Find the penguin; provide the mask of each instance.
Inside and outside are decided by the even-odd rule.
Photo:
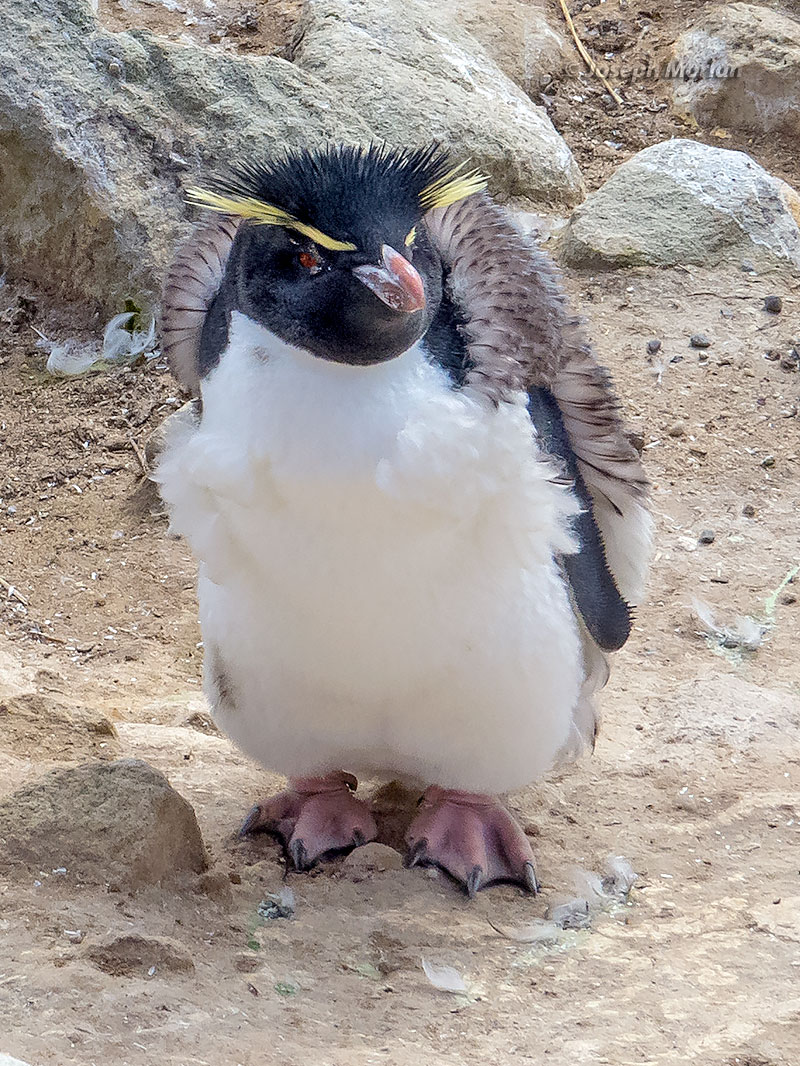
[[[359,776],[406,782],[421,796],[406,837],[408,865],[432,865],[447,873],[472,896],[497,881],[538,890],[532,845],[502,800],[595,742],[595,695],[608,678],[607,655],[625,644],[646,577],[651,537],[646,481],[638,454],[627,437],[610,376],[597,362],[579,319],[569,310],[556,266],[486,192],[487,179],[435,144],[409,150],[372,144],[289,150],[229,167],[187,198],[212,212],[177,253],[163,292],[162,342],[173,372],[194,403],[171,427],[155,474],[175,532],[187,540],[198,562],[198,599],[204,647],[204,689],[217,723],[255,762],[288,778],[287,789],[254,805],[241,832],[267,831],[282,840],[289,863],[299,870],[375,839],[376,819],[357,791]]]

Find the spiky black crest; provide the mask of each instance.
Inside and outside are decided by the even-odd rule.
[[[189,197],[196,203],[267,224],[290,226],[335,250],[368,250],[376,242],[382,243],[399,230],[404,237],[428,209],[454,202],[486,186],[483,176],[454,165],[446,150],[435,143],[415,150],[400,149],[374,144],[365,147],[334,145],[314,149],[292,150],[262,162],[239,162],[210,182],[208,190],[189,189]]]

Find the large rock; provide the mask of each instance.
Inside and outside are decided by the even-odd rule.
[[[544,114],[499,69],[473,37],[421,0],[383,5],[376,0],[309,0],[296,65],[275,57],[232,54],[136,32],[111,33],[99,27],[88,0],[4,0],[0,58],[0,270],[31,279],[62,300],[73,300],[108,315],[128,296],[147,308],[156,303],[164,270],[186,214],[181,181],[236,155],[251,157],[277,148],[340,140],[363,143],[379,136],[397,144],[420,144],[436,136],[493,172],[496,191],[542,200],[574,203],[582,195],[579,171],[567,147]],[[491,37],[498,52],[511,56],[511,28]],[[534,33],[531,48],[547,63],[546,39]],[[476,31],[490,35],[487,20],[475,17]]]
[[[293,51],[293,61],[303,70],[320,78],[332,91],[358,103],[359,113],[378,136],[396,144],[416,145],[437,138],[491,173],[493,192],[551,203],[576,203],[584,193],[579,170],[569,150],[542,108],[537,107],[499,68],[476,39],[424,0],[306,0],[303,19]]]
[[[491,58],[508,77],[528,93],[535,94],[548,85],[554,76],[563,70],[568,47],[562,34],[552,26],[543,8],[527,0],[492,0],[491,5],[482,0],[440,0],[437,9],[441,15],[460,26],[479,42]]]
[[[169,41],[143,32],[113,34],[100,29],[85,0],[4,0],[0,38],[0,254],[3,270],[32,278],[61,298],[85,301],[109,313],[127,296],[149,306],[160,290],[161,278],[185,212],[180,178],[238,154],[259,153],[277,145],[298,145],[340,138],[367,140],[371,131],[353,109],[312,75],[279,58],[233,55]]]
[[[678,109],[693,116],[700,125],[759,131],[778,131],[800,138],[800,22],[767,7],[743,3],[730,3],[713,8],[677,40],[671,58],[674,72],[683,75],[674,84],[674,100]]]
[[[775,266],[800,268],[800,196],[785,183],[773,177],[746,154],[702,145],[694,141],[677,139],[650,146],[619,167],[608,181],[575,210],[563,235],[561,253],[565,261],[575,266],[616,267],[648,264],[662,266],[740,262],[743,257],[770,268]]]
[[[27,876],[64,876],[72,882],[101,883],[134,890],[187,874],[202,872],[206,866],[205,849],[192,806],[171,787],[164,775],[139,760],[122,760],[110,763],[91,763],[72,769],[54,771],[35,784],[19,790],[0,805],[0,872],[23,874]]]

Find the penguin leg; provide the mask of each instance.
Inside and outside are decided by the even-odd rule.
[[[265,831],[275,836],[282,842],[289,862],[298,870],[308,869],[326,855],[350,850],[375,839],[377,832],[376,823],[367,805],[354,795],[358,783],[353,775],[338,771],[322,777],[296,778],[290,780],[288,789],[254,806],[243,823],[239,834],[245,835],[258,831]]]
[[[497,882],[517,883],[535,895],[539,888],[534,866],[534,858],[530,843],[519,825],[496,797],[430,786],[420,801],[419,811],[405,836],[409,849],[406,860],[406,866],[422,865],[439,867],[463,886],[473,899],[479,890]]]

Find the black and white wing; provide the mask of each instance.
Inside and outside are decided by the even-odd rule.
[[[426,215],[427,231],[442,256],[445,272],[445,305],[433,325],[433,336],[449,322],[463,340],[462,385],[480,390],[496,403],[524,389],[528,394],[528,412],[544,447],[560,465],[584,508],[574,525],[580,551],[562,560],[577,611],[594,643],[605,652],[620,648],[630,633],[630,609],[642,596],[649,561],[651,521],[647,506],[647,483],[638,454],[626,435],[610,376],[597,362],[578,319],[569,313],[558,270],[532,239],[519,232],[509,215],[485,195],[478,195]]]

